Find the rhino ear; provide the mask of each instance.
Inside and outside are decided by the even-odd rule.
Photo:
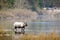
[[[26,22],[25,25],[26,26],[28,26]]]
[[[24,25],[27,26],[28,26],[26,21],[25,23],[24,21]]]
[[[27,22],[25,26],[29,26],[27,24]]]

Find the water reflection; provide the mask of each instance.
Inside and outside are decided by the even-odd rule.
[[[36,19],[36,20],[32,20],[32,22],[28,22],[28,27],[26,27],[26,29],[25,29],[26,33],[35,33],[35,34],[41,33],[41,32],[45,32],[45,33],[52,32],[52,31],[55,31],[55,32],[60,33],[60,21],[56,20],[54,21],[51,20],[49,21],[49,20],[48,21],[43,21],[44,20],[43,18],[45,17],[40,16],[39,18]],[[6,20],[2,20],[0,21],[0,27],[3,27],[4,29],[7,29],[10,30],[11,29],[13,31],[12,29],[13,29],[13,22],[14,22],[14,20],[7,20],[7,19]],[[10,19],[10,18],[7,18]],[[46,17],[45,18],[46,18]]]
[[[46,33],[55,31],[55,32],[59,33],[60,31],[60,23],[59,25],[60,22],[32,22],[27,24],[29,24],[29,27],[26,28],[26,32],[31,33],[29,32],[35,33],[46,32]]]

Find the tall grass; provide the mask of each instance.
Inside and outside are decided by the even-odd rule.
[[[37,35],[30,34],[26,35],[22,35],[19,39],[20,40],[60,40],[60,35],[59,35],[55,33],[43,34],[44,33]]]
[[[0,29],[0,40],[12,40],[12,35],[7,34],[5,31],[2,30],[4,29]]]
[[[41,33],[37,35],[31,34],[18,35],[19,36],[18,40],[60,40],[60,35],[54,32],[50,32],[52,33],[44,34],[46,33]],[[13,35],[7,35],[6,32],[5,32],[2,30],[0,30],[0,40],[12,40],[12,36]],[[14,40],[14,37],[13,39]]]

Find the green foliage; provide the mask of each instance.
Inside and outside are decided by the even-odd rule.
[[[38,4],[38,7],[40,8],[44,7],[43,6],[42,0],[36,0]]]
[[[0,0],[0,9],[12,8],[13,8],[14,4],[14,0]]]
[[[28,0],[29,4],[31,7],[29,7],[33,10],[31,11],[35,11],[35,0]]]
[[[14,4],[14,0],[8,0],[9,8],[12,8]]]

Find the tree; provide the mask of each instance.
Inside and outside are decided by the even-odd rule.
[[[14,0],[0,0],[0,9],[7,8],[12,8],[14,5]]]
[[[14,5],[14,0],[8,0],[9,9],[10,7],[11,9]]]

